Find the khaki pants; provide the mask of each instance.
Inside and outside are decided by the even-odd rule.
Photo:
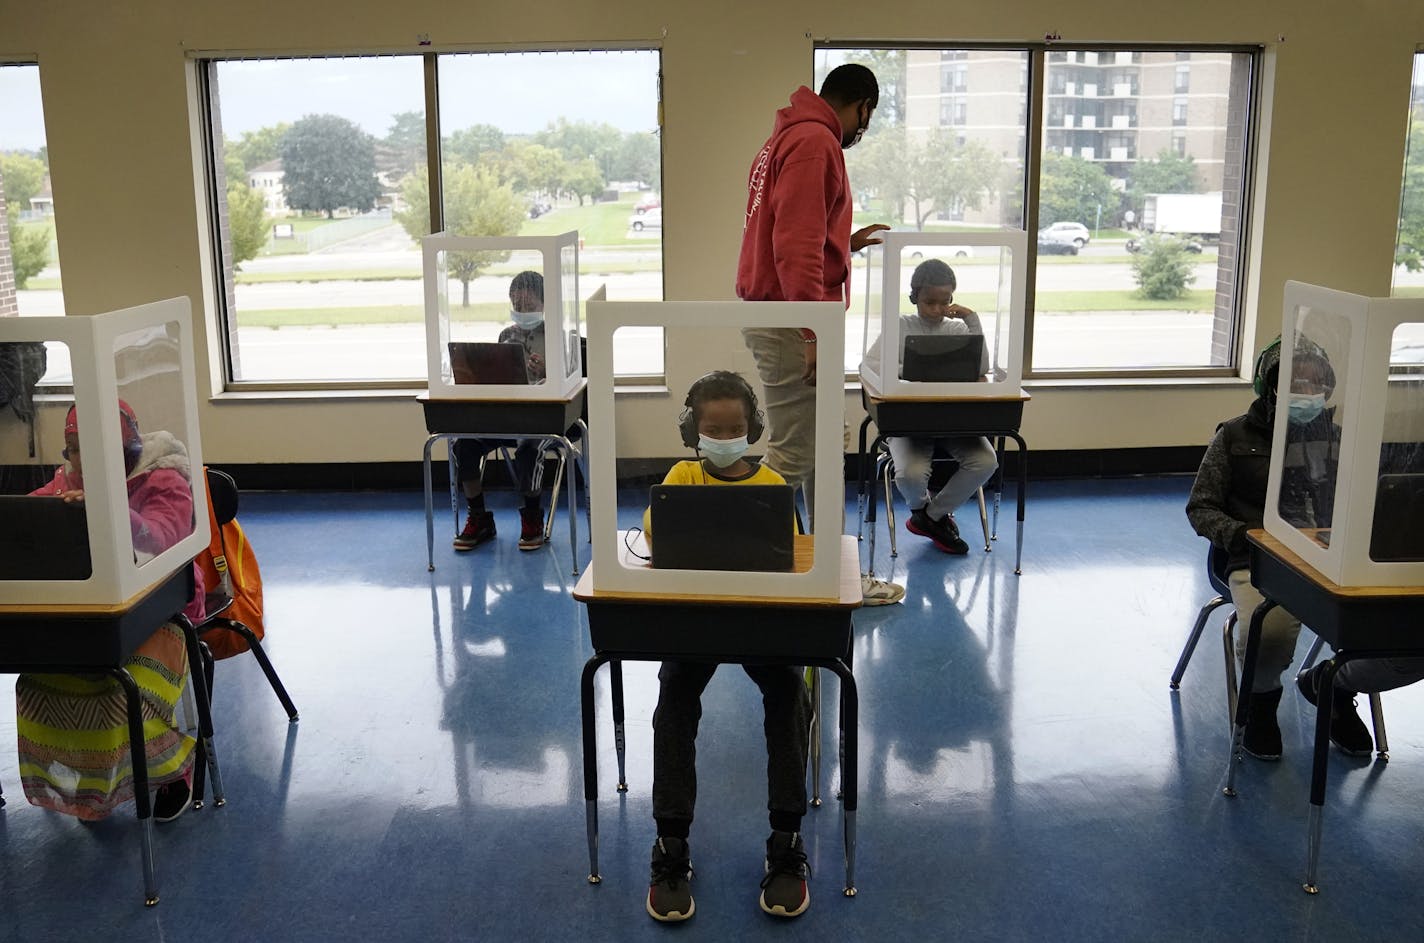
[[[755,359],[764,390],[762,400],[767,425],[765,463],[780,474],[790,485],[803,489],[809,515],[814,507],[815,409],[816,388],[802,381],[805,365],[805,344],[798,330],[793,328],[746,328],[742,330],[744,341]],[[832,376],[838,383],[841,365],[833,365]]]

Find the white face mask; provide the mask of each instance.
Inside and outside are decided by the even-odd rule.
[[[526,331],[532,330],[543,323],[544,315],[542,311],[530,312],[522,312],[511,309],[510,314],[515,325]]]
[[[745,435],[730,439],[716,439],[703,435],[699,435],[699,450],[712,464],[719,468],[726,468],[734,464],[743,457],[749,446],[748,440]]]

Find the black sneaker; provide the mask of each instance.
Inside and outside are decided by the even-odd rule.
[[[521,533],[517,548],[525,551],[534,550],[544,545],[545,541],[544,522],[545,518],[543,508],[522,508],[520,512],[521,516]]]
[[[464,527],[453,541],[453,547],[458,551],[468,551],[483,543],[487,542],[496,536],[496,529],[493,514],[489,511],[468,514]]]
[[[1355,708],[1355,692],[1342,688],[1337,680],[1332,693],[1332,707],[1329,734],[1330,740],[1343,752],[1351,756],[1370,756],[1374,746],[1370,731],[1358,715]],[[1298,673],[1296,680],[1298,689],[1309,703],[1317,705],[1324,667],[1324,663]]]
[[[782,917],[797,917],[809,907],[809,893],[807,883],[810,871],[800,832],[773,831],[767,842],[765,865],[766,873],[761,882],[760,908],[766,913]]]
[[[152,806],[153,817],[157,822],[164,823],[170,822],[181,816],[191,804],[192,793],[189,778],[185,778],[160,786],[156,791]]]
[[[650,916],[661,922],[683,921],[693,916],[696,907],[689,888],[692,872],[688,842],[683,839],[659,836],[655,842],[652,851],[650,881],[645,907]]]
[[[1242,746],[1245,752],[1262,761],[1278,761],[1282,754],[1282,739],[1277,717],[1278,706],[1282,696],[1282,689],[1278,688],[1272,691],[1251,693],[1246,726],[1244,732]]]
[[[946,553],[957,555],[964,555],[968,553],[968,545],[960,536],[957,526],[952,517],[947,516],[941,520],[936,521],[930,517],[924,508],[914,509],[906,522],[906,529],[915,534],[931,539],[937,548]]]

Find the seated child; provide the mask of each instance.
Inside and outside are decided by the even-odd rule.
[[[134,797],[125,692],[118,682],[106,675],[23,674],[16,683],[19,760],[23,791],[30,803],[89,820],[103,819],[116,807]],[[150,783],[158,787],[152,813],[160,823],[174,820],[189,806],[194,740],[176,728],[175,707],[186,684],[188,668],[184,635],[171,623],[159,627],[124,664],[140,687]],[[133,409],[121,399],[119,403],[133,548],[138,561],[153,557],[192,532],[194,525],[191,471],[185,446],[169,432],[141,434]],[[57,495],[72,503],[84,502],[84,485],[75,408],[70,408],[64,429],[66,463],[34,495]],[[197,593],[183,613],[195,623],[203,619],[204,588],[201,570],[194,566]]]
[[[544,448],[541,439],[459,439],[454,442],[453,449],[460,482],[467,501],[467,519],[462,530],[453,540],[454,550],[467,551],[496,537],[495,517],[486,508],[479,470],[481,458],[496,448],[513,446],[516,482],[522,494],[520,550],[536,550],[544,543],[544,511],[541,500]],[[498,343],[517,343],[524,346],[527,356],[528,381],[531,385],[545,380],[544,288],[542,274],[525,270],[514,277],[509,288],[512,324],[505,327],[498,336]]]
[[[896,485],[911,511],[905,527],[912,533],[929,538],[940,551],[961,556],[968,552],[968,544],[961,538],[952,513],[993,476],[998,467],[996,453],[987,438],[972,436],[940,436],[936,437],[887,437],[886,442],[894,464]],[[900,337],[916,334],[983,334],[977,313],[952,301],[958,282],[952,269],[939,259],[927,259],[917,266],[910,279],[909,301],[916,306],[917,314],[901,316]],[[928,490],[935,451],[949,453],[959,466],[943,487],[932,496]],[[987,350],[980,370],[981,378],[989,371]]]
[[[1186,510],[1193,529],[1229,555],[1227,567],[1232,600],[1238,614],[1237,647],[1238,668],[1243,660],[1250,615],[1263,599],[1251,583],[1246,532],[1263,526],[1277,399],[1280,350],[1279,338],[1260,353],[1253,372],[1253,388],[1257,395],[1245,414],[1221,423],[1206,452],[1192,488]],[[1335,386],[1335,373],[1323,349],[1307,342],[1295,350],[1279,508],[1282,518],[1300,527],[1329,527],[1333,513],[1335,473],[1338,462],[1340,431],[1333,421],[1333,409],[1325,406]],[[1293,660],[1300,622],[1283,607],[1272,608],[1263,625],[1253,688],[1249,693],[1249,713],[1243,741],[1244,750],[1260,760],[1278,760],[1283,750],[1277,714],[1282,692],[1282,676]],[[1355,711],[1354,693],[1400,686],[1416,679],[1395,669],[1409,670],[1408,664],[1380,661],[1349,663],[1336,678],[1330,728],[1331,740],[1348,755],[1369,755],[1373,745],[1370,733]],[[1320,676],[1317,671],[1302,673],[1298,681],[1301,692],[1314,704]]]
[[[717,669],[715,664],[668,662],[661,665],[659,699],[653,718],[654,743],[653,810],[658,833],[651,855],[651,876],[644,908],[657,921],[678,921],[690,918],[696,910],[690,890],[692,870],[688,845],[696,794],[695,743],[701,711],[701,694]],[[765,714],[764,727],[768,757],[768,804],[771,834],[768,839],[759,906],[768,914],[794,918],[809,906],[807,859],[799,829],[806,806],[806,772],[811,704],[801,670],[792,666],[744,665],[744,669],[761,690]],[[697,380],[690,388],[679,423],[684,441],[699,452],[699,460],[679,462],[667,475],[664,483],[721,485],[785,483],[777,472],[743,458],[749,443],[759,438],[764,422],[751,386],[738,374],[718,370]]]

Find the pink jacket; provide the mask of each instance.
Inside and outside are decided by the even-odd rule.
[[[135,552],[155,556],[192,532],[194,526],[193,497],[188,477],[187,450],[169,433],[158,432],[144,435],[144,449],[127,483],[131,535]],[[35,495],[57,495],[67,491],[83,489],[82,477],[70,474],[68,466],[60,466],[51,481],[31,493]],[[201,570],[194,564],[196,595],[183,612],[195,624],[204,617],[205,584]]]
[[[749,174],[747,207],[736,284],[738,298],[753,301],[812,301],[849,299],[849,243],[853,208],[841,145],[842,128],[833,107],[804,85],[792,94],[790,106],[777,111],[773,133],[756,157]]]

